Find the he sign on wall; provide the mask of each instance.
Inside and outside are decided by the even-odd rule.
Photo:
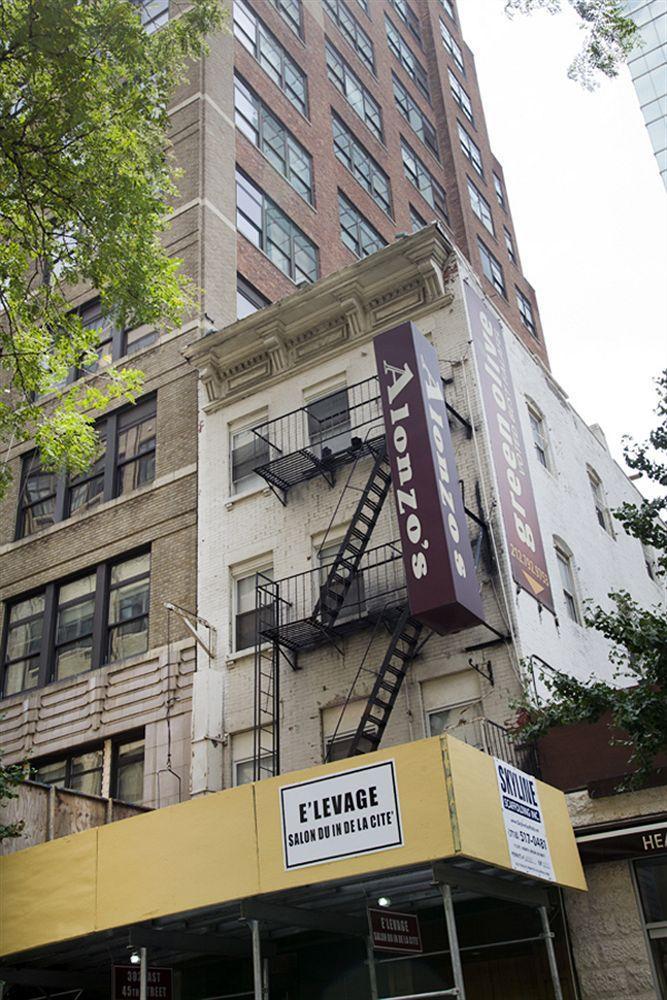
[[[140,970],[139,965],[113,966],[113,1000],[140,1000]],[[147,971],[147,1000],[172,1000],[173,995],[172,970],[165,968],[149,967]]]
[[[412,323],[405,323],[376,337],[374,345],[383,406],[383,415],[406,574],[409,606],[411,614],[442,635],[482,622],[483,612],[451,439],[437,355],[433,347]]]
[[[288,870],[397,847],[403,845],[403,840],[394,762],[389,760],[377,764],[346,770],[336,774],[280,787],[280,798],[285,866]]]
[[[465,293],[481,391],[488,428],[490,446],[497,479],[501,512],[508,543],[513,577],[516,583],[552,612],[554,608],[532,485],[529,474],[525,447],[517,413],[516,402],[503,333],[500,323],[470,286],[464,282]]]

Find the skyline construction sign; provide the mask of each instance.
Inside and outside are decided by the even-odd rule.
[[[513,580],[551,612],[555,612],[532,484],[529,473],[526,451],[517,411],[516,400],[502,328],[498,320],[468,283],[464,282],[465,294],[484,410],[486,415],[491,455],[496,474],[500,509],[507,539]]]

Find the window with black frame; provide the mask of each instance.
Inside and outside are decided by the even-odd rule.
[[[341,239],[345,246],[358,257],[362,258],[371,254],[385,246],[387,242],[359,211],[354,204],[339,191],[338,196]]]
[[[347,620],[361,617],[365,609],[365,596],[364,579],[362,573],[357,573],[353,578],[337,616],[337,622],[342,623]],[[318,553],[318,559],[320,568],[319,579],[320,597],[325,587],[328,575],[339,551],[342,540],[338,542],[329,544],[321,548]]]
[[[243,428],[232,432],[230,441],[231,449],[230,461],[231,467],[231,486],[233,494],[239,494],[266,485],[264,480],[256,473],[255,469],[267,463],[270,457],[270,450],[268,441],[253,432],[252,428]]]
[[[639,859],[634,862],[635,872],[645,931],[649,944],[654,973],[662,996],[667,995],[667,855],[659,855]]]
[[[137,738],[115,743],[113,747],[111,797],[121,801],[136,804],[143,802],[144,796],[144,774],[145,740],[143,736]]]
[[[95,669],[112,660],[121,660],[144,652],[148,649],[149,619],[150,552],[142,552],[113,562],[103,563],[74,579],[50,583],[40,592],[20,597],[8,604],[1,662],[0,691],[4,697]]]
[[[36,451],[24,456],[20,493],[17,532],[17,538],[27,537],[53,524],[56,519],[56,511],[58,480],[56,473],[42,470],[39,457]]]
[[[91,509],[99,504],[104,498],[105,463],[106,451],[106,426],[102,425],[99,430],[100,445],[99,450],[99,456],[92,466],[82,474],[69,481],[66,511],[64,516],[71,516]]]
[[[156,437],[156,400],[152,399],[131,409],[126,410],[119,415],[116,440],[116,472],[115,495],[119,496],[133,491],[153,481],[155,477]]]
[[[268,565],[249,574],[237,577],[234,582],[235,596],[234,637],[234,651],[238,652],[254,647],[257,637],[257,628],[256,589],[258,575],[269,580],[273,580],[273,567]]]
[[[99,796],[103,795],[104,746],[99,746],[89,749],[85,749],[41,762],[34,762],[31,766],[31,778],[38,782],[80,792],[84,794]]]
[[[309,446],[322,459],[338,454],[351,446],[351,425],[348,390],[344,387],[322,397],[309,401],[305,407],[307,415]]]

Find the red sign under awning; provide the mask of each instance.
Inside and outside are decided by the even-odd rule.
[[[420,954],[423,950],[418,915],[386,909],[368,908],[368,918],[372,944],[375,950],[398,952],[408,954]]]

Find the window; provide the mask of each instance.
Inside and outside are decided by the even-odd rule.
[[[38,686],[45,599],[43,593],[18,602],[12,605],[9,612],[5,656],[3,693],[6,696]]]
[[[401,144],[402,156],[405,174],[408,179],[417,189],[428,204],[439,213],[447,222],[446,196],[444,190],[431,174],[424,164],[407,143],[402,139]]]
[[[273,579],[273,567],[268,565],[248,575],[235,579],[235,609],[234,632],[234,649],[238,652],[255,646],[256,639],[257,622],[256,599],[256,580],[259,573],[271,580]]]
[[[531,303],[519,288],[515,286],[516,296],[518,308],[523,323],[530,332],[533,337],[537,339],[537,333],[536,326],[533,315]]]
[[[342,622],[348,619],[361,617],[365,609],[364,586],[364,579],[362,574],[357,574],[353,579],[338,613],[337,621]],[[327,545],[319,550],[318,559],[320,568],[319,579],[320,590],[324,589],[331,566],[335,560],[342,542],[342,537],[338,542]]]
[[[257,487],[266,485],[264,481],[254,470],[268,462],[270,458],[268,441],[254,433],[250,427],[231,432],[231,449],[230,463],[231,467],[231,490],[233,494],[237,494],[248,491]]]
[[[150,34],[167,23],[169,16],[169,0],[139,0],[138,4],[141,21],[145,31]]]
[[[369,16],[370,16],[369,11],[368,0],[357,0],[357,2],[361,9]]]
[[[346,99],[355,112],[362,120],[377,139],[383,141],[382,119],[380,106],[359,80],[347,63],[332,45],[327,40],[326,47],[326,58],[328,78]]]
[[[403,22],[421,47],[423,47],[422,40],[421,31],[418,17],[406,0],[391,0],[392,5]]]
[[[16,538],[27,537],[48,526],[91,509],[100,503],[134,491],[154,481],[156,468],[156,397],[150,397],[141,402],[110,414],[96,426],[100,441],[99,455],[90,468],[80,475],[72,478],[41,471],[37,454],[33,452],[24,458]]]
[[[104,755],[103,746],[80,751],[41,763],[36,762],[31,765],[31,776],[33,780],[46,784],[78,791],[85,794],[97,796],[102,796],[102,786]]]
[[[449,0],[438,0],[443,9],[454,22],[455,20],[455,15],[453,3]]]
[[[667,991],[667,937],[664,932],[667,927],[667,858],[663,855],[633,861],[644,926],[649,942],[651,957],[656,978],[659,985],[659,993],[664,996]]]
[[[19,598],[9,605],[7,631],[2,658],[3,668],[2,691],[5,696],[95,669],[106,662],[140,654],[148,649],[148,635],[150,554],[146,552],[122,560],[101,564],[85,574],[61,583],[50,583],[39,593]]]
[[[390,49],[403,68],[424,96],[430,101],[430,95],[427,72],[412,52],[410,48],[389,19],[385,14],[385,20],[388,43]]]
[[[323,745],[323,760],[328,761],[342,760],[347,758],[367,704],[366,699],[355,699],[343,705],[335,705],[321,710]]]
[[[144,771],[145,741],[142,737],[122,743],[116,743],[113,747],[112,768],[111,797],[127,803],[138,804],[144,800]]]
[[[17,538],[27,537],[57,521],[56,509],[58,482],[58,477],[55,473],[42,470],[38,453],[34,452],[24,457],[20,490]]]
[[[237,275],[237,319],[241,319],[270,304],[268,300],[240,275]]]
[[[480,149],[472,139],[464,127],[457,121],[458,132],[462,151],[478,174],[483,179],[483,164]]]
[[[382,248],[387,243],[384,239],[345,196],[339,191],[338,195],[339,207],[339,216],[341,231],[341,238],[344,244],[358,257],[364,257]]]
[[[602,528],[610,534],[612,534],[611,523],[608,508],[606,504],[601,480],[594,470],[589,467],[587,471],[590,485],[593,497],[595,511],[598,522]]]
[[[422,111],[397,76],[392,72],[393,91],[395,102],[400,112],[413,130],[435,157],[439,159],[439,152],[435,129],[430,121]]]
[[[512,236],[508,228],[504,226],[503,229],[505,243],[509,258],[513,264],[517,263],[515,250]]]
[[[266,157],[277,170],[304,199],[313,204],[313,191],[312,158],[308,152],[247,84],[239,77],[235,75],[234,87],[235,109],[235,120],[238,128]]]
[[[411,228],[413,233],[426,226],[426,222],[410,203],[410,212]]]
[[[109,607],[107,625],[107,660],[112,661],[123,659],[143,653],[148,647],[148,631],[150,556],[146,553],[131,559],[112,566],[110,576]]]
[[[391,192],[389,178],[373,158],[361,144],[338,116],[332,112],[334,152],[339,161],[343,163],[357,181],[387,215],[392,216]]]
[[[495,235],[494,225],[490,207],[488,203],[471,180],[468,177],[467,182],[471,207],[478,218],[489,232],[493,235]]]
[[[295,282],[316,280],[318,273],[318,256],[316,247],[279,207],[237,169],[236,176],[236,192],[237,198],[236,221],[238,230],[251,242],[265,253],[278,268]]]
[[[280,15],[288,27],[299,37],[303,37],[302,12],[300,0],[268,0]]]
[[[493,176],[493,181],[497,199],[500,206],[505,210],[506,206],[503,185],[500,179],[494,171]]]
[[[309,447],[315,450],[320,458],[340,453],[351,446],[351,428],[348,390],[344,387],[326,395],[309,401],[304,408],[307,413]]]
[[[451,70],[448,70],[449,82],[452,95],[454,100],[464,114],[473,125],[474,119],[471,102],[468,94],[453,74]]]
[[[439,17],[440,30],[442,41],[445,48],[453,58],[455,64],[464,76],[465,71],[462,52],[460,47],[443,20]]]
[[[343,0],[323,0],[323,4],[327,13],[340,30],[342,34],[364,64],[371,72],[375,73],[373,43],[356,19],[350,12]]]
[[[484,274],[498,292],[506,298],[506,294],[503,271],[501,266],[482,241],[478,240],[479,249],[483,272]]]
[[[437,736],[473,722],[482,716],[482,703],[478,700],[452,705],[427,713],[427,728],[429,736]]]
[[[303,115],[307,115],[308,108],[306,76],[292,59],[274,36],[252,10],[243,0],[234,0],[233,9],[234,34],[244,47],[250,52],[267,74],[291,102]]]
[[[581,619],[577,602],[572,559],[571,555],[562,547],[556,543],[555,550],[564,599],[567,612],[570,618],[581,625]]]
[[[546,469],[550,468],[548,441],[545,422],[541,413],[533,406],[528,404],[528,412],[535,449],[539,461]]]
[[[254,780],[254,730],[247,730],[243,732],[232,734],[232,783],[237,786],[249,783]],[[262,753],[259,761],[262,777],[273,773],[274,767],[272,754]],[[262,732],[262,741],[272,741],[269,733]]]

